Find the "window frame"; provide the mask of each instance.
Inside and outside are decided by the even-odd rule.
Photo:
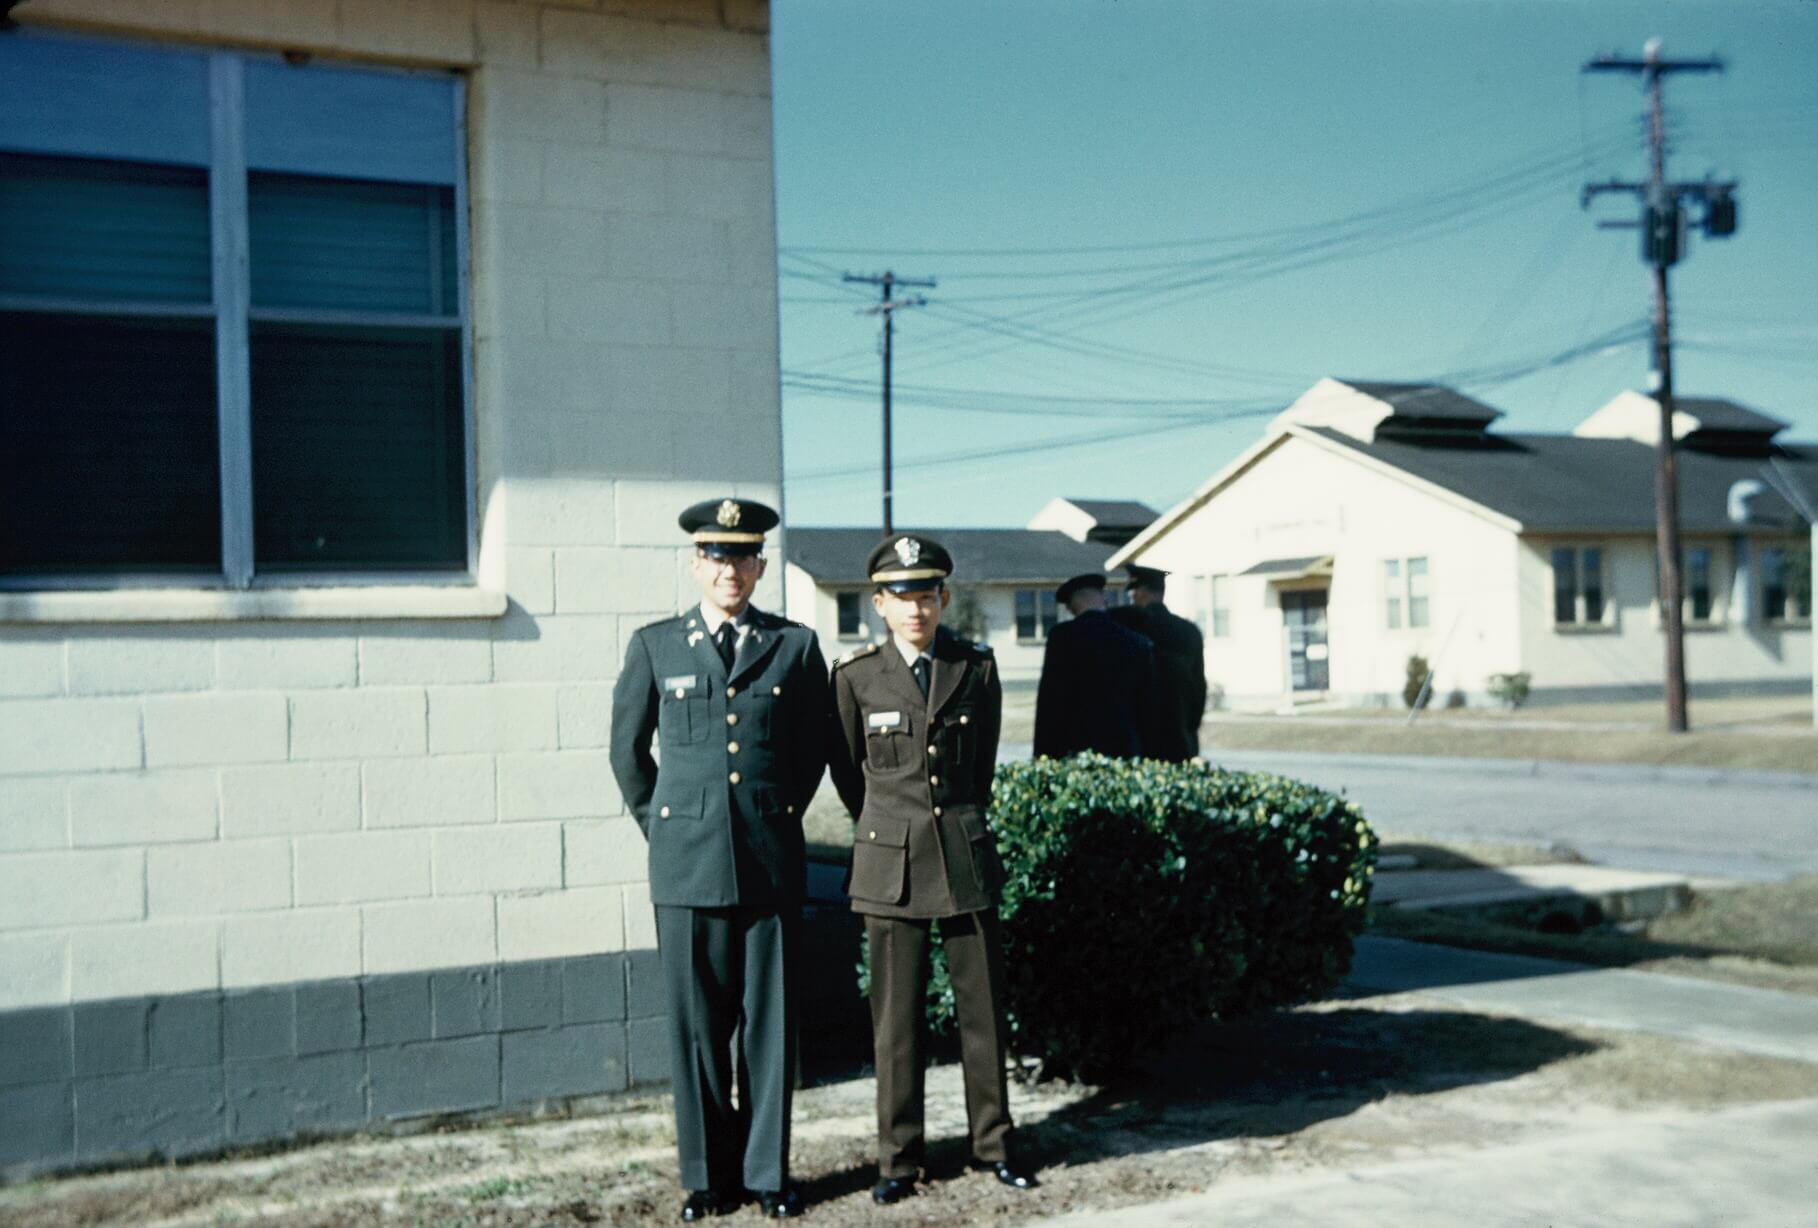
[[[1610,581],[1612,552],[1609,545],[1601,541],[1568,545],[1551,545],[1547,553],[1548,574],[1552,581],[1547,594],[1549,622],[1555,633],[1596,633],[1614,631],[1617,605],[1613,597]],[[1569,622],[1558,618],[1558,555],[1563,552],[1572,555],[1572,586],[1575,618]],[[1599,619],[1593,620],[1586,618],[1586,587],[1583,583],[1583,554],[1592,550],[1598,552],[1597,587],[1603,603]]]
[[[1026,645],[1043,644],[1055,626],[1059,624],[1059,604],[1052,589],[1016,588],[1012,596],[1012,626],[1017,643]],[[1034,606],[1033,618],[1034,630],[1032,635],[1023,635],[1021,605],[1026,594]]]
[[[835,590],[835,626],[836,638],[842,641],[857,641],[869,639],[870,633],[864,610],[864,591],[857,589]],[[857,617],[857,628],[851,632],[847,631],[842,624],[842,604],[849,599],[852,601]]]
[[[61,593],[183,589],[232,594],[327,588],[474,588],[479,558],[469,195],[467,81],[459,72],[319,59],[286,70],[306,73],[318,68],[430,79],[448,84],[456,283],[453,314],[406,313],[254,307],[251,292],[247,80],[248,64],[283,64],[281,55],[188,43],[82,36],[25,29],[8,36],[135,54],[166,51],[203,57],[207,64],[209,153],[206,164],[212,299],[205,309],[195,306],[0,293],[0,311],[144,318],[173,316],[211,321],[214,331],[222,561],[218,571],[153,572],[99,568],[75,574],[20,572],[0,576],[0,594]],[[456,566],[428,569],[368,567],[258,573],[255,565],[251,372],[253,330],[260,323],[366,327],[439,328],[459,335],[461,468],[464,556]],[[47,155],[97,160],[95,153],[51,150]]]
[[[1225,639],[1232,637],[1232,607],[1230,601],[1230,592],[1233,576],[1227,572],[1208,575],[1208,621],[1207,632],[1211,638]]]
[[[1812,613],[1800,614],[1795,607],[1795,590],[1785,582],[1786,556],[1801,555],[1807,557],[1807,606],[1812,606],[1813,598],[1809,547],[1794,542],[1758,546],[1756,553],[1758,561],[1756,580],[1757,599],[1763,625],[1775,629],[1804,629],[1812,626],[1813,617]],[[1782,599],[1779,610],[1770,610],[1768,603],[1768,557],[1771,553],[1780,556]]]
[[[1382,614],[1384,627],[1391,631],[1429,630],[1432,622],[1432,594],[1431,589],[1432,567],[1430,554],[1388,557],[1381,560],[1379,578],[1382,588]],[[1423,581],[1423,591],[1417,594],[1415,590],[1415,566],[1420,563],[1419,579]],[[1415,621],[1415,601],[1423,602],[1420,621]]]

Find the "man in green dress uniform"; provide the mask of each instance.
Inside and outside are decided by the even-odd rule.
[[[867,562],[875,606],[891,633],[888,642],[858,650],[836,663],[833,676],[834,734],[828,758],[833,782],[857,825],[849,890],[854,910],[864,915],[871,960],[871,1003],[877,1076],[880,1179],[872,1191],[876,1203],[893,1203],[913,1193],[924,1154],[925,988],[930,972],[930,924],[938,920],[957,1004],[972,1153],[1006,1185],[1024,1190],[1038,1183],[1014,1158],[1005,1066],[1004,964],[996,905],[1004,871],[986,817],[1001,721],[1002,693],[994,658],[988,648],[962,640],[938,624],[951,595],[943,582],[953,569],[950,554],[931,538],[909,533],[882,542]]]
[[[688,1222],[734,1210],[752,1190],[766,1215],[785,1219],[802,1211],[788,1174],[790,1110],[796,1062],[794,935],[806,879],[802,816],[824,772],[828,673],[813,630],[750,606],[750,596],[765,570],[764,533],[778,523],[777,512],[757,502],[728,498],[690,506],[679,519],[695,543],[693,570],[704,597],[698,606],[641,628],[632,636],[614,693],[610,759],[626,804],[648,839],[650,887],[667,998],[681,1184],[689,1192],[680,1216]],[[740,1046],[739,1104],[734,1105],[734,1038]],[[653,734],[660,745],[660,765],[651,752]]]

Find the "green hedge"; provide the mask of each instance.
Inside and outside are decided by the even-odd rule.
[[[1315,999],[1331,991],[1349,970],[1353,940],[1363,927],[1377,841],[1355,804],[1298,781],[1266,774],[1222,771],[1201,761],[1177,764],[1084,755],[1000,766],[993,792],[991,818],[1008,874],[1002,898],[1013,1044],[1019,1057],[1036,1059],[1042,1074],[1099,1080],[1197,1022]],[[929,1024],[944,1032],[956,1022],[951,990],[938,948],[929,997]]]

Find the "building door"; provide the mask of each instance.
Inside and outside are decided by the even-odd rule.
[[[1287,634],[1290,682],[1293,691],[1326,691],[1329,687],[1329,653],[1327,635],[1327,619],[1328,589],[1281,592],[1280,598]]]

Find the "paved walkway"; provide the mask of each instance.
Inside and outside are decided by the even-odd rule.
[[[1419,1159],[1297,1174],[1232,1178],[1189,1198],[1047,1221],[1051,1225],[1133,1228],[1215,1224],[1223,1228],[1306,1228],[1341,1224],[1353,1228],[1580,1228],[1645,1225],[1649,1228],[1809,1228],[1818,1222],[1818,1100],[1802,1100],[1708,1112],[1672,1111],[1633,1114],[1557,1135],[1497,1146],[1464,1148],[1437,1144]],[[1656,974],[1592,968],[1558,961],[1469,951],[1381,938],[1363,938],[1347,987],[1360,996],[1411,991],[1453,1005],[1547,1022],[1660,1034],[1724,1049],[1818,1062],[1818,998]]]

